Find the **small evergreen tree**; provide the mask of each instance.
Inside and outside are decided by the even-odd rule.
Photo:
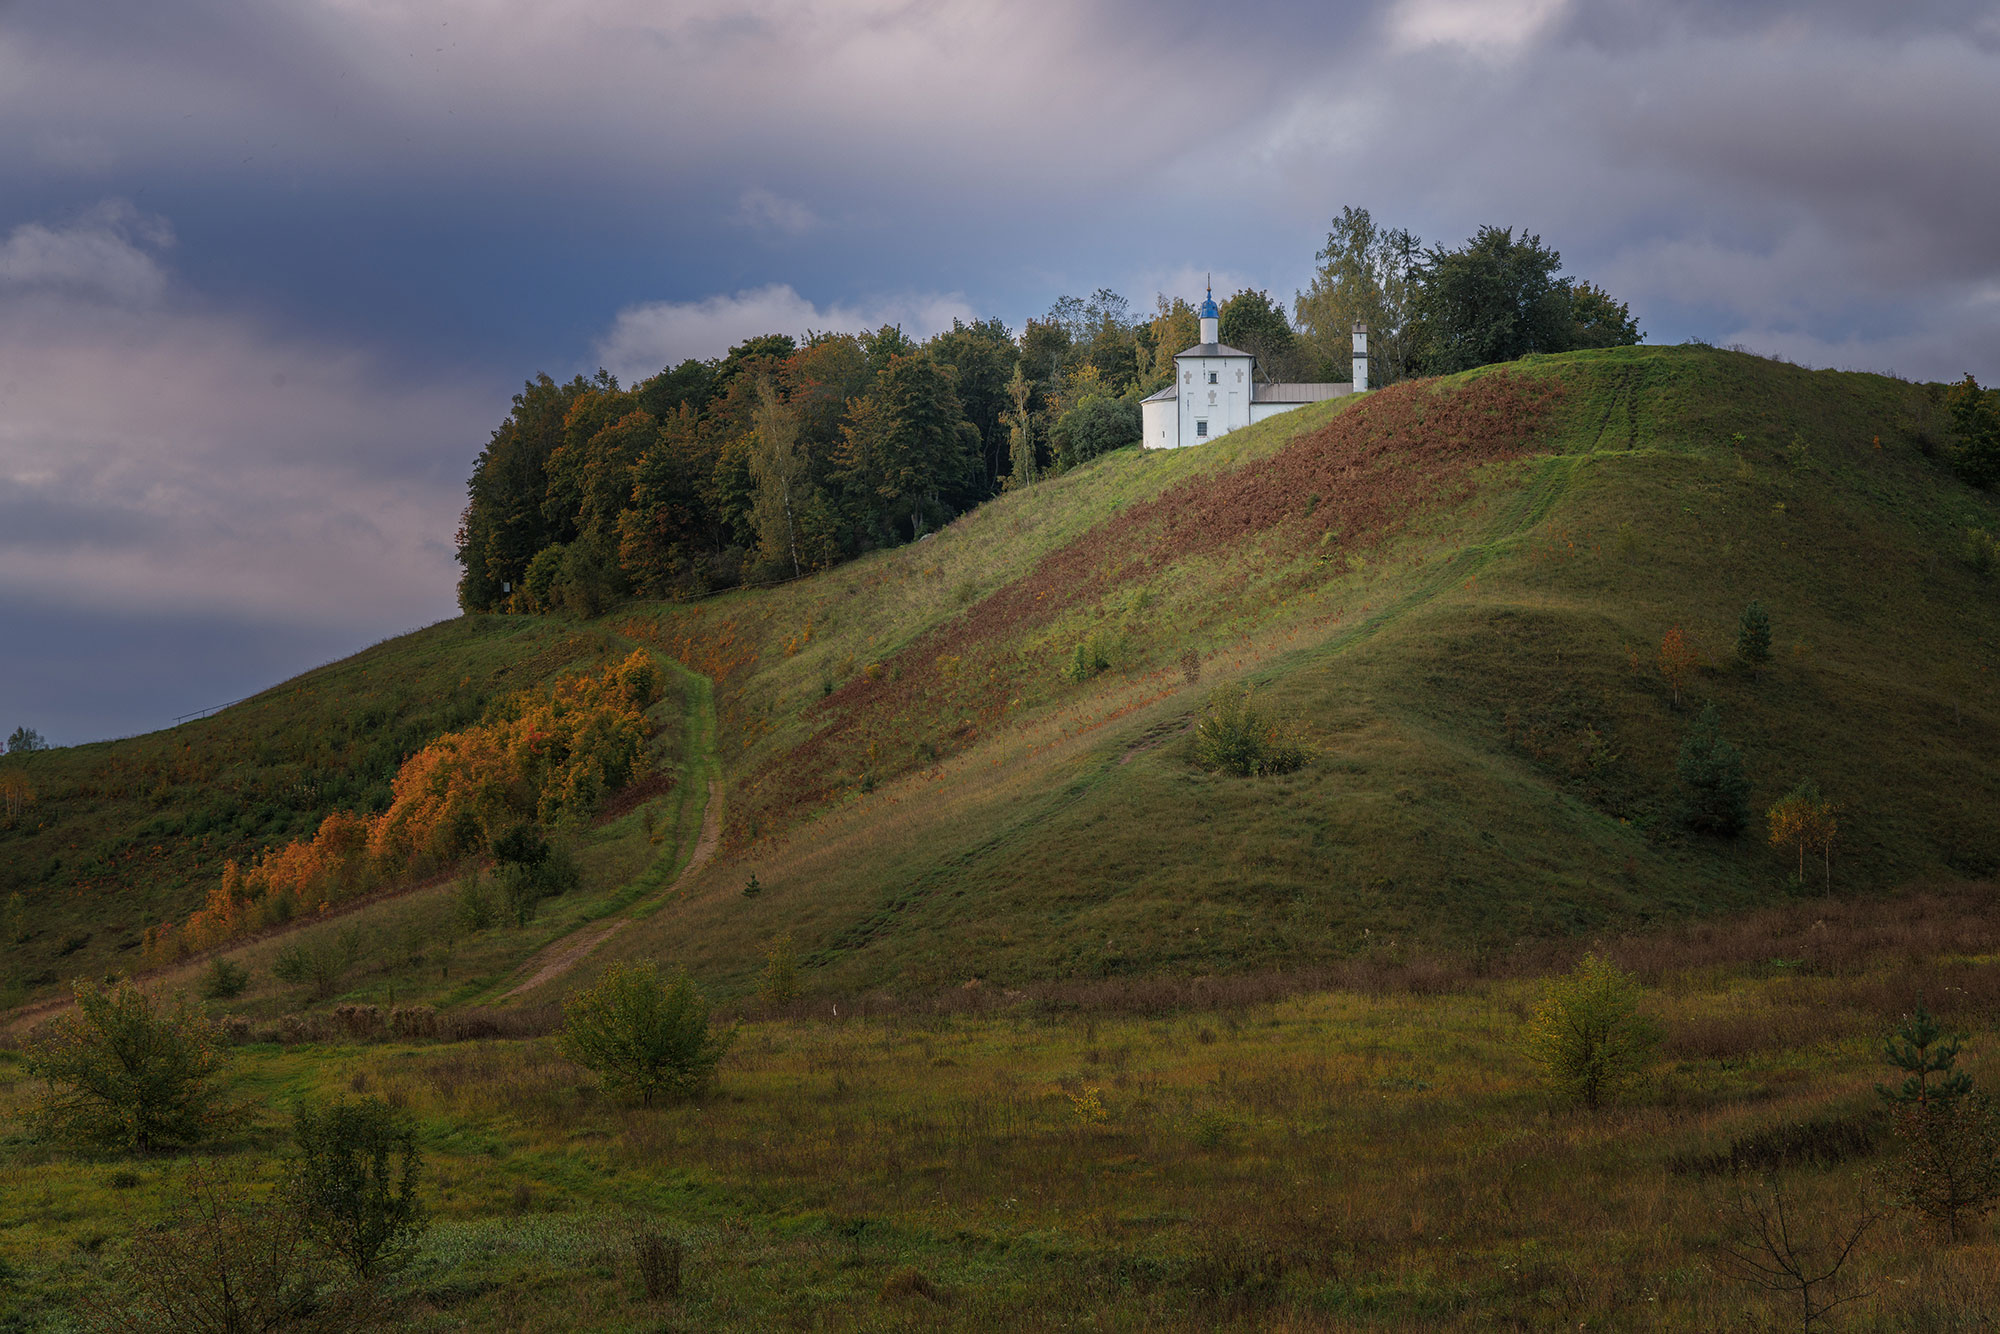
[[[1921,1005],[1900,1024],[1885,1044],[1884,1062],[1906,1074],[1903,1084],[1894,1089],[1878,1084],[1877,1093],[1893,1107],[1912,1107],[1923,1110],[1952,1103],[1973,1091],[1970,1076],[1953,1068],[1962,1046],[1962,1037],[1947,1033],[1926,1008]],[[1942,1077],[1934,1084],[1930,1078],[1934,1075]]]
[[[1570,973],[1549,980],[1530,1024],[1527,1046],[1553,1089],[1591,1109],[1598,1107],[1651,1065],[1660,1039],[1659,1027],[1640,1011],[1641,987],[1635,978],[1594,954],[1587,954]]]
[[[651,1106],[656,1097],[693,1098],[706,1089],[733,1036],[733,1030],[712,1030],[706,1000],[684,970],[663,982],[655,965],[633,966],[614,964],[594,987],[573,994],[565,1001],[562,1049],[567,1058],[597,1073],[608,1091],[617,1096],[636,1096],[643,1105]]]
[[[26,1055],[27,1072],[46,1084],[32,1120],[45,1138],[139,1153],[190,1145],[212,1136],[234,1117],[219,1098],[213,1084],[228,1060],[215,1027],[198,1008],[180,999],[164,1002],[126,981],[108,989],[81,979],[74,985],[75,1010],[56,1020],[48,1034],[30,1045]]]
[[[418,1193],[422,1172],[422,1155],[413,1121],[378,1098],[368,1097],[353,1103],[337,1102],[320,1108],[303,1101],[295,1108],[294,1133],[297,1154],[290,1164],[286,1190],[307,1233],[361,1278],[371,1278],[424,1230],[427,1214]]]
[[[1747,825],[1750,817],[1749,787],[1740,750],[1720,735],[1719,714],[1713,703],[1705,706],[1681,744],[1677,762],[1677,774],[1684,789],[1678,813],[1681,824],[1691,831],[1733,838]]]
[[[1768,614],[1758,601],[1753,600],[1743,611],[1739,620],[1737,650],[1739,659],[1754,670],[1759,669],[1771,660],[1771,626]]]
[[[1892,1109],[1897,1153],[1882,1175],[1892,1197],[1958,1239],[1969,1222],[1992,1211],[2000,1201],[2000,1109],[1974,1088],[1968,1074],[1953,1070],[1963,1039],[1948,1033],[1921,1005],[1893,1034],[1885,1046],[1885,1062],[1906,1075],[1900,1087],[1878,1086],[1878,1093]]]

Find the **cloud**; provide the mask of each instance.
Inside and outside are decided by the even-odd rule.
[[[151,252],[166,250],[174,244],[174,232],[166,219],[138,212],[127,200],[111,199],[91,207],[72,225],[55,227],[40,223],[22,223],[0,242],[0,287],[59,289],[135,306],[155,302],[165,289],[168,277]]]
[[[1456,46],[1484,55],[1500,54],[1533,43],[1568,7],[1568,0],[1401,0],[1388,13],[1386,25],[1392,45],[1399,47]]]
[[[173,286],[139,245],[165,246],[173,235],[167,223],[114,202],[67,228],[24,223],[0,247],[0,593],[48,605],[154,614],[187,614],[364,631],[404,627],[451,613],[455,578],[451,540],[473,454],[499,408],[501,394],[461,379],[408,383],[367,349],[285,331],[256,316],[216,309]]]
[[[874,300],[858,304],[818,306],[785,284],[771,284],[760,288],[688,302],[650,302],[620,309],[610,330],[595,345],[600,364],[627,381],[643,378],[688,358],[711,359],[751,337],[779,332],[802,338],[808,332],[857,332],[895,323],[912,337],[921,338],[950,327],[954,319],[971,321],[977,316],[960,294],[928,293]]]
[[[821,225],[821,220],[804,204],[778,195],[767,189],[759,187],[744,191],[740,198],[735,218],[740,225],[751,231],[793,238],[801,236]]]

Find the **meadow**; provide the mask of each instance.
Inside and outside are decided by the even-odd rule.
[[[1505,960],[1385,954],[1323,974],[1055,985],[1016,995],[962,988],[929,997],[815,997],[782,1016],[747,1007],[715,1091],[697,1104],[644,1109],[611,1103],[543,1037],[252,1043],[238,1048],[229,1086],[257,1115],[212,1158],[254,1182],[274,1177],[289,1099],[376,1094],[418,1119],[428,1157],[433,1227],[393,1284],[405,1329],[1532,1329],[1707,1330],[1799,1327],[1785,1300],[1738,1282],[1722,1247],[1741,1240],[1737,1200],[1780,1191],[1805,1222],[1801,1245],[1878,1214],[1839,1281],[1855,1300],[1828,1329],[1975,1330],[2000,1304],[1992,1234],[1951,1242],[1884,1201],[1892,1170],[1878,1095],[1881,1037],[1918,997],[1975,1034],[1960,1065],[1989,1085],[2000,984],[2000,912],[1989,889],[1917,893],[1867,911],[1840,902],[1794,905],[1710,926],[1599,942],[1647,982],[1646,1005],[1667,1033],[1660,1063],[1621,1101],[1593,1114],[1544,1090],[1520,1040],[1544,973],[1565,965],[1576,944]],[[64,1308],[116,1286],[124,1234],[163,1215],[179,1181],[179,1160],[70,1157],[11,1133],[0,1144],[0,1241],[13,1329],[65,1330]],[[683,1248],[677,1295],[646,1298],[634,1248],[650,1236]],[[14,1125],[31,1091],[12,1057],[0,1065],[0,1112]]]

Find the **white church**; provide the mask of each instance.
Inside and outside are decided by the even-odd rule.
[[[1219,343],[1219,313],[1211,287],[1200,309],[1200,342],[1174,356],[1178,381],[1141,401],[1143,442],[1146,448],[1163,449],[1199,444],[1245,426],[1305,405],[1364,390],[1367,384],[1367,326],[1358,322],[1353,329],[1353,379],[1351,383],[1259,383],[1253,354]]]

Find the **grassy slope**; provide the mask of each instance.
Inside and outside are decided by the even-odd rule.
[[[0,828],[0,898],[21,894],[23,938],[5,942],[9,965],[0,986],[44,991],[61,977],[131,966],[143,927],[197,908],[228,858],[248,859],[262,849],[311,834],[334,809],[384,808],[398,764],[436,736],[476,721],[490,701],[600,659],[622,643],[605,628],[471,616],[401,636],[272,688],[216,715],[152,734],[0,760],[26,774],[38,797],[15,829]]]
[[[1673,758],[1697,702],[1713,700],[1748,757],[1756,810],[1810,776],[1844,806],[1839,884],[1855,891],[2000,867],[1998,808],[2000,589],[1953,558],[1966,525],[1995,526],[1995,507],[1928,460],[1934,408],[1922,388],[1875,376],[1814,372],[1731,353],[1672,347],[1533,360],[1504,372],[1562,386],[1525,445],[1386,528],[1357,517],[1332,545],[1301,535],[1305,497],[1284,498],[1225,553],[1119,566],[1104,580],[1069,555],[1173,485],[1269,461],[1361,405],[1336,402],[1173,456],[1130,453],[981,509],[938,538],[782,589],[634,618],[626,625],[716,675],[731,789],[733,850],[624,951],[685,958],[704,975],[747,982],[771,937],[792,931],[829,989],[1293,965],[1344,955],[1385,935],[1474,945],[1750,906],[1778,893],[1786,868],[1756,835],[1722,843],[1675,833]],[[1192,769],[1182,726],[1213,683],[1237,677],[1312,733],[1318,758],[1304,773],[1250,782]],[[1090,596],[977,638],[981,608],[1025,587],[1059,590],[1048,569],[1077,575]],[[1773,612],[1779,660],[1757,679],[1731,664],[1737,613],[1754,596]],[[1661,634],[1680,624],[1708,659],[1679,710],[1652,664]],[[799,761],[847,775],[815,800],[763,801]],[[1115,669],[1084,686],[1060,675],[1074,643],[1093,634],[1109,647]],[[1175,661],[1190,646],[1206,658],[1196,686]],[[1339,529],[1341,496],[1329,492],[1316,520]],[[752,901],[736,893],[753,868],[767,892]],[[945,647],[974,689],[944,679]],[[841,703],[869,690],[882,696],[874,711]],[[1121,553],[1154,541],[1141,525]]]

